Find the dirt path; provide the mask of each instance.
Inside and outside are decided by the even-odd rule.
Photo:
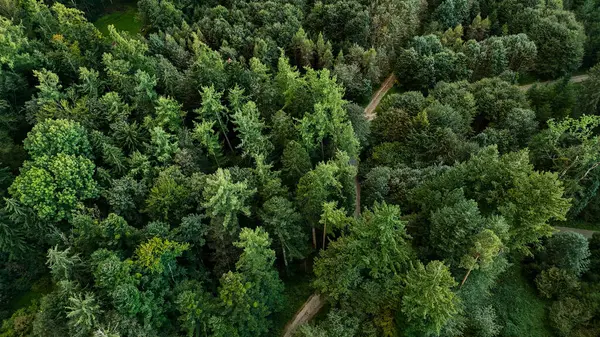
[[[555,80],[552,81],[538,82],[537,82],[520,86],[519,85],[519,89],[522,91],[526,91],[528,90],[535,84],[543,85],[552,83],[557,81]],[[585,74],[586,75],[580,75],[571,77],[569,82],[573,83],[577,83],[582,82],[588,79],[589,75]]]
[[[554,228],[560,231],[564,231],[575,232],[581,234],[588,239],[592,237],[594,233],[598,233],[598,231],[589,230],[574,228],[563,227],[555,226]]]
[[[368,106],[366,107],[364,112],[367,120],[371,120],[375,118],[374,112],[376,108],[389,89],[391,89],[396,81],[396,76],[392,72],[386,79],[381,86],[373,96]]]
[[[325,301],[323,296],[315,293],[309,297],[309,298],[286,326],[283,333],[282,337],[292,337],[297,328],[301,325],[308,322],[314,318],[314,317],[324,305]]]

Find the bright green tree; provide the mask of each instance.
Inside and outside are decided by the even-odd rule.
[[[600,182],[600,153],[600,137],[593,132],[600,123],[600,117],[591,115],[585,115],[578,119],[567,118],[561,121],[548,120],[548,127],[533,138],[530,144],[532,160],[539,169],[556,172],[564,183],[566,196],[572,198],[573,207],[570,211],[570,216],[576,216],[583,210],[597,193]]]
[[[217,124],[222,134],[225,138],[230,149],[233,153],[233,149],[231,143],[227,134],[228,130],[227,126],[229,119],[227,112],[227,108],[221,103],[222,92],[217,92],[212,84],[210,87],[203,87],[201,92],[202,100],[202,107],[195,110],[201,120],[207,122],[213,122]]]
[[[312,226],[313,242],[313,246],[316,247],[316,232],[315,228],[321,214],[323,203],[329,201],[338,199],[341,195],[342,185],[336,178],[339,169],[335,163],[320,163],[315,168],[304,175],[298,183],[296,196],[299,207],[304,217],[309,220]]]
[[[181,130],[181,129],[186,113],[181,109],[182,105],[172,98],[160,96],[156,102],[155,113],[155,118],[147,116],[144,122],[147,128],[151,129],[157,126],[161,127],[172,133],[176,133]]]
[[[242,214],[250,217],[249,199],[256,193],[256,189],[251,189],[246,181],[235,182],[229,169],[222,170],[220,167],[215,173],[207,177],[206,184],[202,193],[202,200],[201,204],[206,210],[207,214],[211,220],[209,228],[209,232],[215,252],[214,258],[217,263],[217,271],[224,272],[230,270],[235,260],[236,253],[232,248],[232,243],[239,232],[239,227],[238,216]]]
[[[235,111],[232,117],[233,118],[233,122],[236,126],[235,131],[238,132],[241,142],[238,147],[242,149],[244,156],[254,156],[262,155],[267,156],[273,148],[273,146],[269,140],[267,135],[264,134],[265,124],[261,119],[255,103],[250,101],[245,104]]]
[[[249,188],[247,182],[235,182],[233,181],[229,170],[218,169],[217,172],[207,178],[206,182],[206,186],[203,192],[203,201],[202,206],[207,209],[209,216],[213,218],[219,218],[223,227],[227,228],[234,229],[237,224],[237,214],[250,215],[250,209],[247,204],[248,199],[257,191]]]
[[[153,238],[142,244],[135,250],[135,262],[144,270],[151,273],[161,274],[165,272],[172,274],[176,258],[190,247],[187,243],[182,244],[177,242],[162,239],[154,236]]]
[[[161,127],[157,126],[150,130],[151,140],[151,147],[153,151],[153,154],[157,160],[161,163],[167,163],[172,160],[173,156],[180,150],[178,142],[173,135],[169,134]]]
[[[374,314],[380,313],[382,309],[397,307],[400,290],[400,278],[407,269],[414,256],[405,227],[405,222],[401,220],[399,207],[392,205],[375,203],[372,210],[365,210],[357,220],[349,228],[350,233],[339,238],[330,244],[326,250],[322,250],[315,263],[314,269],[316,278],[313,284],[319,291],[345,307],[364,312]]]
[[[407,318],[408,322],[416,326],[422,333],[438,335],[445,324],[451,319],[456,316],[459,311],[458,306],[458,298],[451,288],[457,285],[448,268],[441,261],[431,261],[425,267],[420,261],[406,275],[401,311]]]
[[[67,317],[69,320],[69,325],[72,332],[74,332],[74,336],[84,336],[89,335],[96,326],[98,317],[101,311],[94,294],[89,292],[84,295],[78,293],[69,298],[70,305],[66,308],[67,312]]]
[[[97,187],[93,177],[95,165],[87,158],[59,153],[58,155],[52,157],[44,156],[37,157],[35,161],[25,163],[20,175],[15,180],[10,189],[12,196],[25,206],[32,208],[40,219],[55,222],[65,219],[70,218],[72,213],[82,201],[96,197],[98,193]]]
[[[463,257],[459,266],[468,270],[461,283],[461,287],[465,282],[473,269],[484,268],[488,267],[499,253],[503,247],[503,243],[493,230],[488,229],[484,229],[473,237],[473,242],[468,254]]]
[[[33,158],[38,157],[43,155],[52,156],[62,153],[68,155],[76,155],[89,156],[91,153],[91,147],[87,135],[87,131],[79,123],[69,120],[60,119],[56,120],[46,120],[35,125],[28,135],[24,142],[24,147]]]
[[[270,325],[267,316],[279,310],[282,302],[283,285],[273,265],[275,258],[275,252],[269,248],[271,243],[269,235],[259,227],[253,231],[245,227],[240,234],[240,240],[234,244],[244,250],[236,264],[236,272],[229,272],[221,277],[221,285],[219,289],[220,307],[222,311],[222,318],[230,334],[241,337],[260,336],[265,335]],[[223,332],[215,331],[217,336],[221,336]]]
[[[222,147],[220,142],[213,128],[214,126],[214,122],[202,122],[200,123],[196,123],[193,133],[193,137],[200,142],[201,146],[207,151],[207,153],[213,157],[218,166],[221,158],[222,160]]]

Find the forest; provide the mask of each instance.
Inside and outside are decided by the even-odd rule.
[[[0,0],[0,337],[487,337],[598,337],[600,331],[600,0],[96,0]]]

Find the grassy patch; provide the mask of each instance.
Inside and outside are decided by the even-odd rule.
[[[135,7],[127,7],[122,11],[120,11],[107,14],[99,18],[94,24],[103,35],[108,35],[108,26],[113,24],[118,31],[124,31],[128,32],[133,35],[135,35],[140,32],[142,27],[142,23],[138,20],[137,15],[137,11]]]
[[[284,279],[285,286],[284,295],[284,307],[282,311],[273,315],[273,321],[274,325],[273,330],[273,336],[279,336],[281,335],[286,324],[295,314],[314,291],[310,285],[311,280],[307,274],[298,274]]]
[[[546,323],[547,319],[546,307],[547,303],[538,297],[533,286],[528,283],[521,273],[520,267],[516,265],[509,269],[506,273],[500,276],[498,283],[492,293],[491,303],[496,310],[498,321],[503,327],[500,336],[507,337],[520,337],[524,336],[535,337],[546,337],[554,335]]]

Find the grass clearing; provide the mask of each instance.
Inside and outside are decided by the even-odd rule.
[[[508,337],[546,337],[554,335],[547,324],[546,302],[538,297],[536,293],[536,289],[531,285],[528,282],[522,274],[519,265],[514,265],[501,275],[495,288],[492,292],[491,303],[496,310],[498,321],[503,327],[499,336]]]
[[[135,35],[141,32],[142,23],[137,17],[137,8],[130,6],[121,11],[115,12],[107,14],[99,18],[94,24],[103,35],[108,36],[108,26],[113,25],[119,31],[125,31],[133,35]]]

